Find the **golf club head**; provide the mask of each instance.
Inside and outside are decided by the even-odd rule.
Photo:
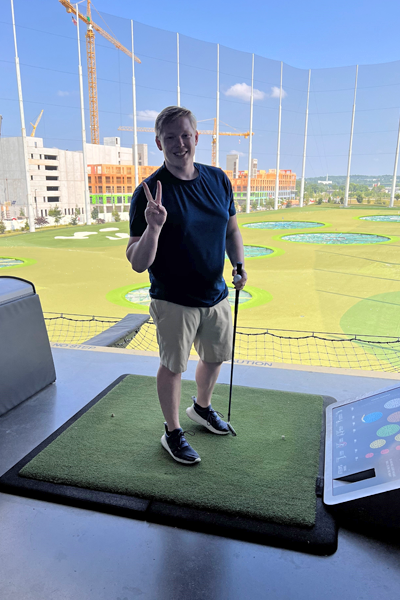
[[[230,423],[228,422],[227,424],[230,431],[232,435],[233,436],[237,436],[237,435],[234,429]]]

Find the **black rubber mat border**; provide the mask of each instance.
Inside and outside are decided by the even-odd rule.
[[[311,528],[285,525],[213,511],[206,511],[153,500],[65,485],[30,479],[19,476],[20,470],[128,375],[122,375],[113,382],[58,429],[0,477],[0,491],[6,493],[126,517],[240,540],[299,551],[317,555],[331,555],[337,550],[338,529],[335,517],[323,503],[322,498],[324,466],[325,428],[325,408],[336,400],[331,397],[323,396],[324,406],[321,430],[321,438],[319,472],[316,484],[316,524]]]

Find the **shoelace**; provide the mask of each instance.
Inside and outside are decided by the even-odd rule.
[[[212,416],[213,418],[214,414],[218,415],[220,418],[224,419],[224,415],[217,411],[213,409],[212,408],[209,412],[207,419],[207,424],[211,424]]]
[[[185,434],[188,434],[192,436],[195,436],[195,433],[191,431],[187,430],[188,431],[180,431],[178,435],[180,438],[180,443],[181,447],[185,447],[189,445],[189,444],[185,438]]]
[[[219,416],[220,418],[224,419],[224,415],[221,413],[211,408],[208,413],[207,420],[207,424],[211,424],[211,420],[214,415],[215,414]],[[197,402],[195,401],[197,400],[195,396],[192,396],[192,397],[193,402]]]

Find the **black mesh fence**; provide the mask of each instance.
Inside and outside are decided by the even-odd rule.
[[[400,372],[400,337],[367,336],[336,333],[279,330],[274,329],[238,328],[236,336],[235,362],[251,364],[258,363],[278,363],[387,372]],[[119,321],[117,317],[101,317],[55,313],[45,313],[45,321],[51,343],[83,344]],[[125,348],[148,352],[158,352],[155,324],[150,320],[137,331],[131,333],[118,346]],[[196,350],[192,349],[194,355]]]

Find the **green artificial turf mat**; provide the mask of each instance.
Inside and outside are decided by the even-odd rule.
[[[231,420],[238,437],[214,435],[190,420],[184,412],[196,391],[195,382],[182,380],[181,424],[184,429],[194,431],[196,436],[187,438],[203,459],[195,466],[182,465],[173,460],[160,444],[163,427],[163,419],[157,397],[155,377],[127,376],[64,431],[19,472],[23,477],[166,502],[178,505],[226,513],[290,525],[311,526],[315,524],[316,502],[315,489],[319,463],[323,400],[320,396],[282,392],[235,386],[233,392]],[[227,414],[229,386],[217,383],[213,397],[214,408]]]

